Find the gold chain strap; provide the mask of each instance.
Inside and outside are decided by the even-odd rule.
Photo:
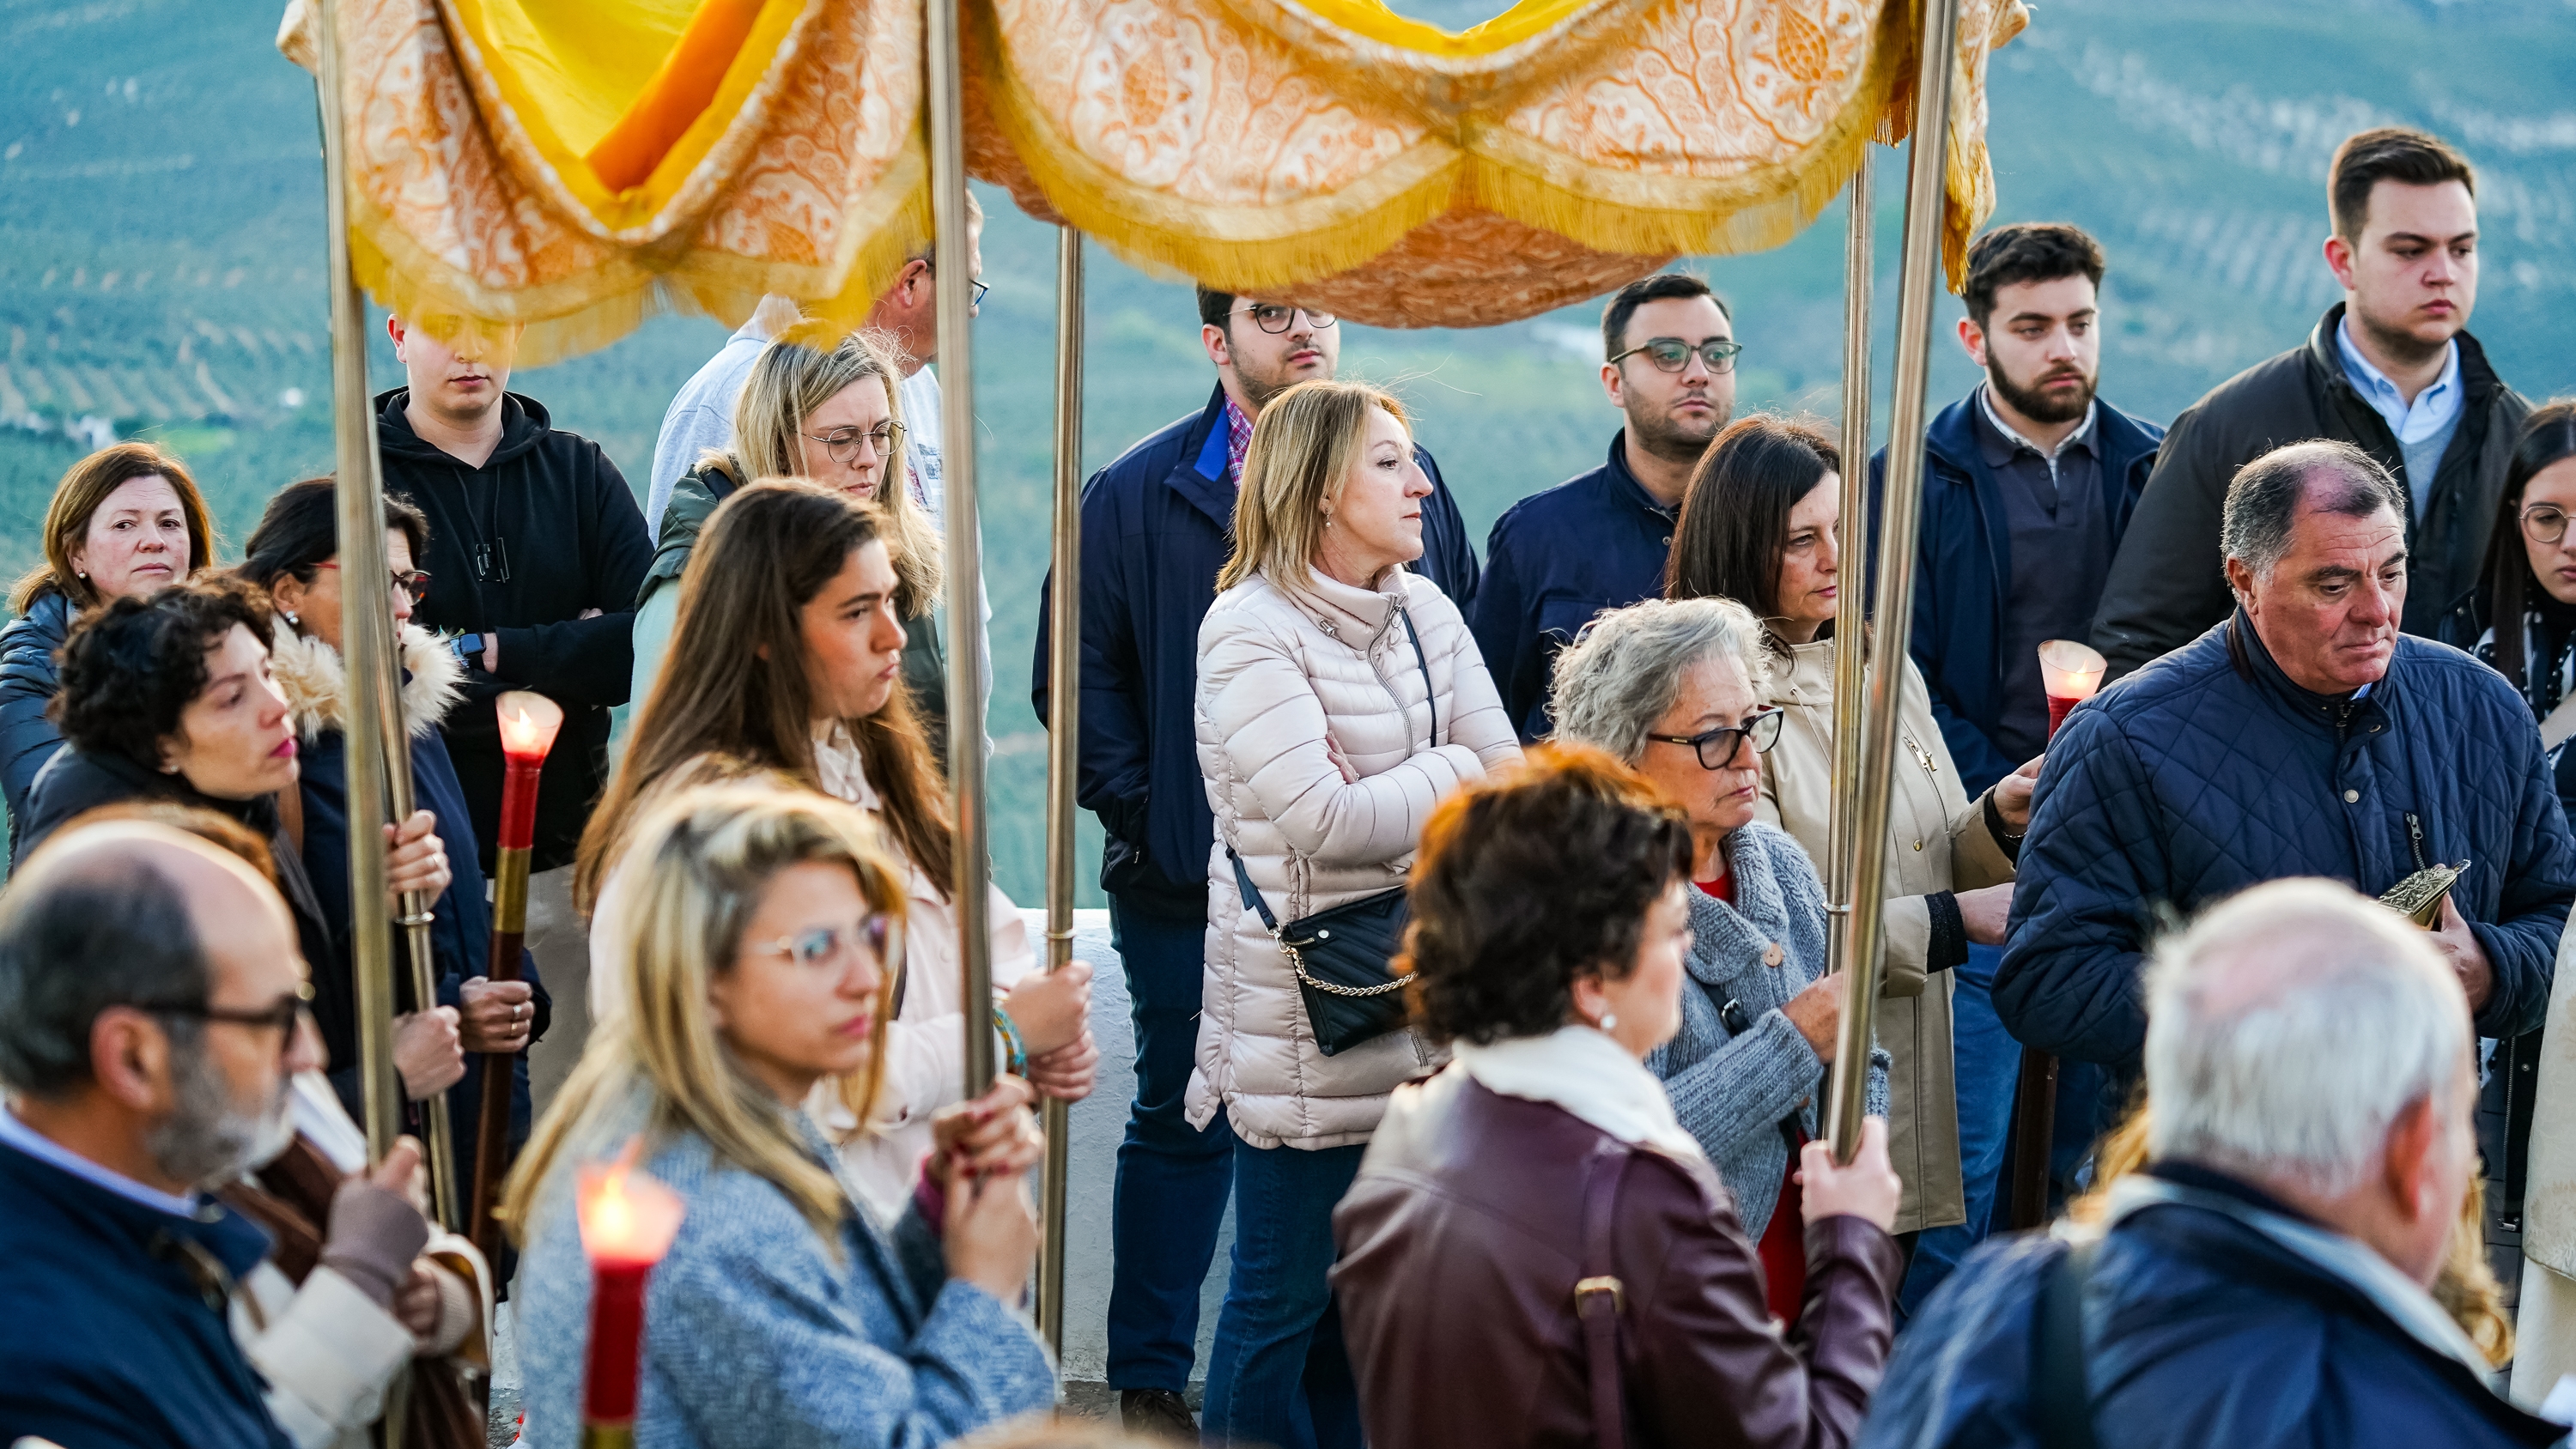
[[[1412,972],[1396,976],[1386,983],[1371,988],[1352,988],[1318,980],[1307,972],[1298,948],[1282,939],[1274,932],[1274,936],[1298,980],[1304,985],[1327,994],[1352,999],[1362,999],[1380,996],[1400,989],[1412,979]]]

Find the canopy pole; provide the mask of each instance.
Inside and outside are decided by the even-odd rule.
[[[938,354],[941,372],[947,670],[947,739],[954,825],[953,898],[960,932],[965,1095],[974,1098],[990,1087],[995,1074],[989,930],[990,863],[986,814],[980,556],[971,332],[973,287],[963,141],[960,0],[929,0],[926,31]]]
[[[347,176],[335,5],[314,5],[318,43],[317,80],[324,146],[336,465],[337,552],[344,580],[377,580],[375,610],[345,602],[369,597],[363,585],[344,596],[343,648],[350,696],[350,727],[344,732],[352,927],[350,943],[369,1163],[380,1163],[400,1133],[402,1100],[393,1060],[391,930],[387,851],[381,832],[367,824],[388,819],[386,735],[380,724],[390,713],[389,597],[382,496],[367,374],[363,302],[354,277],[348,233]]]
[[[1843,1008],[1831,1080],[1829,1140],[1835,1161],[1848,1164],[1859,1149],[1882,963],[1887,825],[1895,765],[1900,695],[1911,617],[1924,447],[1933,299],[1941,278],[1951,82],[1956,47],[1958,0],[1924,0],[1901,258],[1893,399],[1886,457],[1883,516],[1872,605],[1886,665],[1866,674],[1864,737],[1852,824],[1851,908],[1843,923],[1844,957],[1856,972]]]
[[[1843,500],[1835,535],[1840,580],[1834,622],[1836,646],[1832,710],[1833,748],[1827,853],[1824,861],[1826,897],[1833,927],[1827,937],[1829,972],[1849,965],[1843,924],[1851,912],[1854,793],[1860,772],[1867,599],[1856,583],[1865,573],[1867,510],[1863,487],[1870,439],[1873,251],[1872,157],[1865,148],[1847,192],[1850,210],[1845,259],[1846,320],[1843,355],[1843,417],[1841,437]]]
[[[435,1223],[449,1232],[461,1231],[466,1225],[461,1215],[448,1091],[442,1090],[421,1101],[422,1139]],[[406,891],[401,898],[401,917],[394,923],[403,926],[414,1001],[422,1011],[436,1005],[437,988],[431,926],[435,918],[430,903],[417,891]],[[389,676],[383,685],[388,706],[380,715],[391,820],[408,820],[414,811],[408,740],[399,707],[399,685]],[[389,665],[399,656],[389,640],[384,653]],[[351,609],[344,591],[344,621]],[[390,627],[390,610],[381,618]],[[371,435],[371,460],[377,452]],[[486,1056],[487,1071],[494,1058]]]
[[[1053,524],[1051,551],[1048,729],[1046,968],[1054,972],[1072,964],[1074,935],[1076,788],[1080,689],[1080,513],[1084,343],[1084,270],[1082,233],[1067,226],[1058,235]],[[1063,1343],[1069,1104],[1051,1098],[1044,1106],[1046,1153],[1042,1183],[1042,1231],[1037,1318],[1042,1333],[1061,1362]]]

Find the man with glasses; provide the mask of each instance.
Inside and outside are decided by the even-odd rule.
[[[0,896],[0,1136],[0,1362],[0,1437],[35,1435],[67,1445],[287,1446],[270,1406],[280,1368],[238,1348],[229,1316],[244,1282],[270,1251],[268,1234],[205,1196],[279,1153],[295,1133],[289,1083],[322,1065],[319,1037],[303,1021],[305,981],[293,922],[274,890],[241,861],[165,826],[117,821],[67,831],[36,851]],[[316,1270],[337,1273],[354,1307],[300,1349],[347,1366],[364,1354],[377,1390],[412,1355],[413,1337],[389,1312],[429,1231],[399,1187],[359,1179],[339,1188]],[[387,1166],[408,1178],[418,1149],[407,1141]],[[299,1351],[264,1340],[263,1352]]]
[[[1695,465],[1736,406],[1736,343],[1728,309],[1701,277],[1664,272],[1629,283],[1604,308],[1602,389],[1624,418],[1603,466],[1519,501],[1499,518],[1489,536],[1485,576],[1471,618],[1476,639],[1511,719],[1527,744],[1546,736],[1551,726],[1546,710],[1552,661],[1584,624],[1602,611],[1661,596],[1677,513]]]
[[[1341,333],[1331,312],[1199,288],[1202,345],[1218,376],[1206,406],[1145,439],[1090,480],[1083,493],[1079,802],[1101,818],[1108,836],[1101,875],[1135,1020],[1137,1094],[1119,1154],[1113,1210],[1114,1274],[1108,1314],[1108,1377],[1130,1430],[1196,1441],[1197,1431],[1183,1396],[1192,1374],[1200,1298],[1231,1189],[1233,1133],[1221,1113],[1203,1131],[1187,1124],[1183,1101],[1195,1054],[1204,973],[1208,865],[1215,828],[1199,764],[1193,714],[1200,624],[1214,601],[1216,577],[1233,550],[1233,510],[1255,419],[1270,400],[1298,383],[1335,376]],[[1422,501],[1424,554],[1415,567],[1466,610],[1478,589],[1477,563],[1461,516],[1432,456],[1417,444],[1414,455],[1434,490]],[[1047,718],[1050,622],[1042,602],[1033,673],[1036,712]]]

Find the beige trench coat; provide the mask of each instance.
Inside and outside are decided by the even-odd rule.
[[[1930,709],[1927,687],[1909,658],[1900,692],[1899,751],[1889,814],[1890,847],[1885,871],[1886,975],[1877,1025],[1878,1041],[1890,1053],[1890,1149],[1904,1189],[1894,1230],[1899,1233],[1962,1224],[1965,1213],[1957,1123],[1949,977],[1931,983],[1924,967],[1931,933],[1927,894],[1999,884],[2013,879],[2013,865],[1984,824],[1980,802],[1969,800]],[[1775,672],[1767,691],[1771,702],[1787,711],[1780,738],[1765,757],[1759,817],[1794,836],[1824,871],[1831,795],[1833,640],[1793,648],[1790,668]]]

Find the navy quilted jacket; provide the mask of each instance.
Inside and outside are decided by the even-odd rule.
[[[2503,677],[2458,649],[2402,635],[2386,677],[2357,700],[2312,695],[2289,682],[2241,613],[2078,706],[2048,752],[2019,866],[2007,948],[1993,987],[1997,1012],[2015,1037],[2038,1049],[2134,1071],[2146,1030],[2139,971],[2155,908],[2166,904],[2185,912],[2262,881],[2293,876],[2333,877],[2375,897],[2426,862],[2472,863],[2452,893],[2493,966],[2494,991],[2475,1021],[2481,1036],[2510,1037],[2539,1027],[2546,1009],[2558,939],[2576,891],[2576,847],[2542,759],[2532,713]]]

